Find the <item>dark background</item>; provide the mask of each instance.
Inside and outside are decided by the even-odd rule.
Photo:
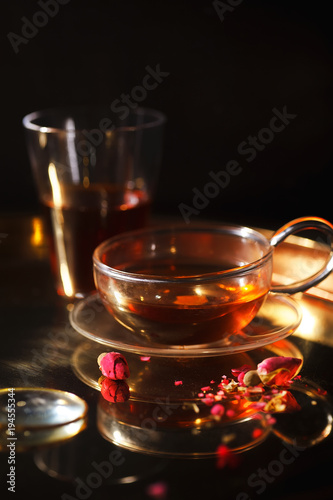
[[[65,5],[60,5],[58,14],[49,20],[28,43],[20,45],[16,55],[7,36],[10,31],[21,36],[24,15],[29,21],[41,8],[35,0],[12,0],[2,5],[2,103],[0,211],[16,210],[36,211],[38,206],[25,146],[21,120],[29,112],[44,108],[70,104],[108,104],[141,83],[148,65],[171,74],[154,90],[150,91],[142,105],[164,111],[168,117],[162,170],[155,206],[156,212],[180,216],[178,205],[182,203],[192,206],[193,188],[203,189],[209,180],[208,172],[223,170],[228,161],[236,159],[243,169],[199,214],[191,217],[191,223],[201,217],[274,227],[297,216],[316,215],[333,220],[331,204],[332,182],[332,84],[333,80],[330,2],[272,1],[245,0],[224,14],[209,0],[171,0],[167,1],[127,0],[71,0]],[[274,108],[282,109],[298,116],[249,163],[237,150],[239,144],[268,125]]]

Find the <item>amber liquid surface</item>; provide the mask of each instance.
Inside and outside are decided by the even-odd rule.
[[[143,227],[147,224],[151,205],[149,198],[142,190],[127,190],[115,185],[93,184],[86,188],[82,186],[69,186],[63,190],[64,195],[61,206],[56,206],[52,200],[44,200],[44,204],[49,235],[49,241],[51,253],[51,267],[56,279],[58,294],[70,297],[78,296],[95,289],[92,270],[92,255],[95,248],[103,241],[122,232]]]
[[[163,285],[158,289],[154,287],[143,290],[141,296],[132,298],[122,303],[121,311],[114,309],[110,310],[120,322],[126,324],[130,323],[143,334],[146,333],[147,338],[166,344],[202,344],[214,341],[218,341],[242,329],[253,319],[261,306],[268,291],[266,286],[258,285],[255,280],[243,282],[241,278],[234,282],[222,281],[211,284],[193,285],[189,287],[185,285]],[[155,276],[185,277],[221,271],[236,267],[234,263],[227,262],[215,264],[172,263],[157,261],[149,261],[149,263],[126,267],[126,271]]]

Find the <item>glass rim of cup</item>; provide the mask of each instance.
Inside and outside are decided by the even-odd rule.
[[[22,120],[23,127],[28,130],[44,133],[66,133],[81,132],[87,130],[91,130],[97,127],[74,128],[56,127],[45,125],[41,125],[34,123],[34,121],[47,115],[61,116],[63,114],[64,119],[68,113],[68,118],[71,118],[70,113],[77,112],[84,109],[92,111],[103,110],[107,111],[109,107],[100,105],[78,106],[72,105],[74,106],[51,107],[34,111],[25,115]],[[129,109],[129,115],[151,114],[153,118],[150,122],[137,125],[115,125],[114,128],[106,130],[106,132],[123,131],[132,131],[141,130],[163,125],[167,120],[166,115],[161,111],[152,108],[139,106],[137,109]],[[105,112],[105,117],[101,116],[102,119],[108,118]]]
[[[156,283],[173,283],[210,282],[219,281],[223,278],[228,278],[249,272],[265,263],[271,258],[274,248],[266,237],[257,231],[249,227],[227,224],[223,224],[223,226],[197,226],[189,227],[177,226],[158,228],[148,228],[129,231],[110,238],[98,245],[93,253],[93,266],[97,268],[101,273],[109,277],[120,279],[126,281]],[[102,262],[101,257],[103,253],[112,245],[123,240],[130,239],[135,240],[136,237],[156,233],[170,233],[179,231],[188,232],[214,232],[222,234],[230,234],[241,237],[252,236],[252,240],[255,240],[263,244],[266,250],[262,257],[246,264],[225,270],[208,273],[204,273],[196,275],[180,276],[173,277],[160,275],[153,275],[141,273],[134,273],[114,268]]]

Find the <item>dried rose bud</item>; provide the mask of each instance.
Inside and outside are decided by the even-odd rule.
[[[255,386],[261,384],[261,380],[256,370],[248,370],[244,375],[243,380],[243,384],[246,386]]]
[[[258,364],[257,369],[258,374],[260,378],[264,385],[271,386],[284,386],[288,385],[289,381],[296,375],[302,363],[302,360],[298,358],[286,357],[281,356],[279,357],[273,357],[265,359],[264,361]]]
[[[112,380],[106,377],[101,384],[101,393],[104,398],[108,401],[114,403],[119,403],[124,402],[128,400],[130,396],[130,392],[128,384],[123,380]]]
[[[103,375],[113,380],[122,380],[127,379],[130,375],[129,368],[127,362],[125,358],[122,354],[115,352],[101,354],[98,358],[98,362],[101,371]]]

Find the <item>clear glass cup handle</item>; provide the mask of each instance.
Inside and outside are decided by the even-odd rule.
[[[317,230],[329,237],[330,245],[330,255],[323,268],[307,278],[297,282],[286,285],[278,285],[270,287],[272,292],[286,293],[293,294],[299,292],[303,292],[316,285],[329,275],[333,268],[333,226],[331,223],[324,219],[316,217],[302,217],[289,222],[276,231],[270,241],[271,246],[275,247],[287,238],[290,234],[295,234],[302,230]]]

